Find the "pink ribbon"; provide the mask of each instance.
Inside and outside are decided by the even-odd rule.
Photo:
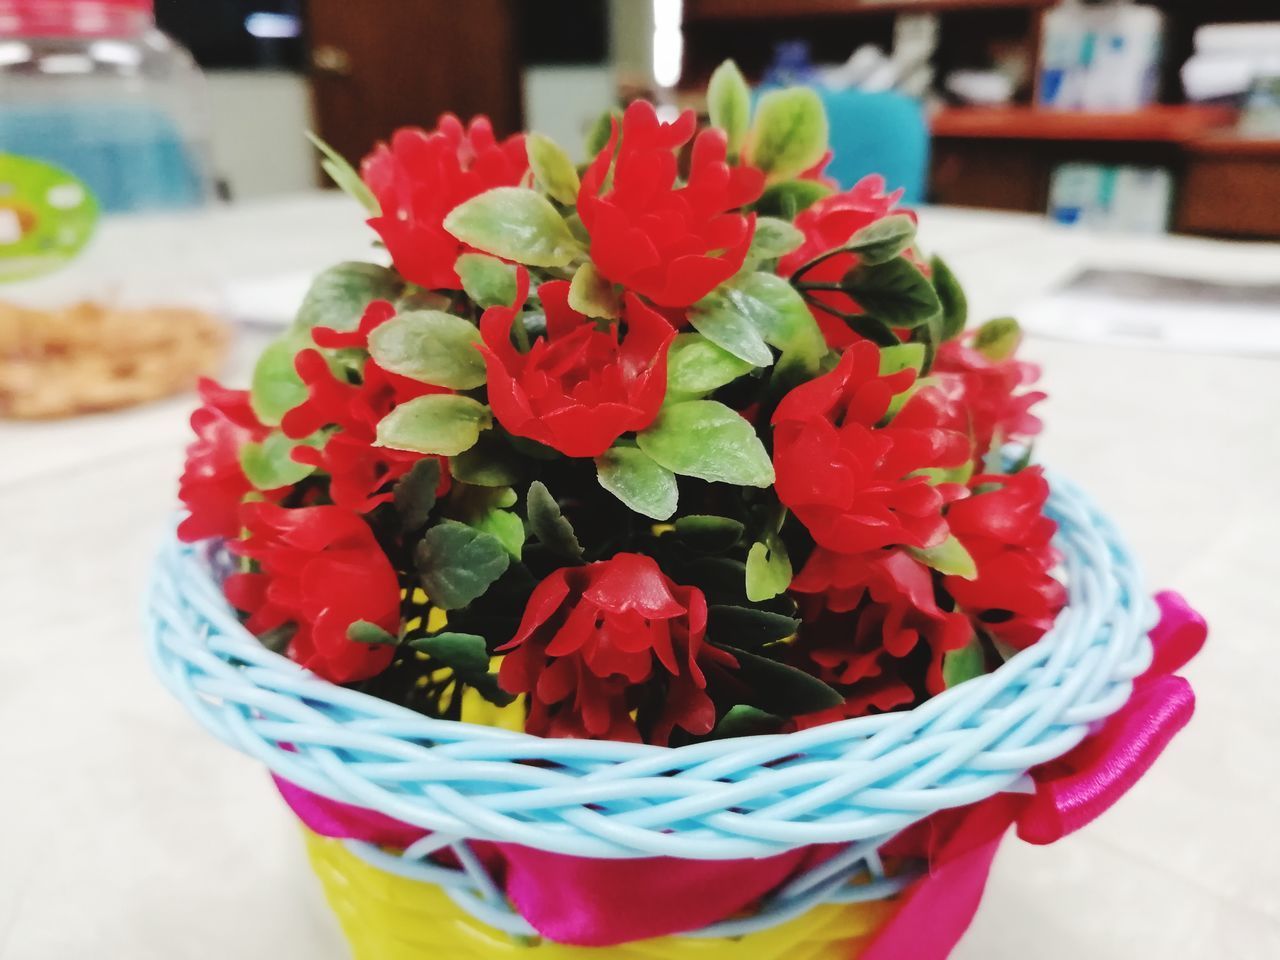
[[[1129,703],[1072,752],[1031,772],[1037,786],[1033,796],[1002,794],[968,808],[939,812],[896,837],[885,853],[928,862],[929,873],[902,895],[900,908],[871,945],[862,960],[944,960],[967,929],[978,907],[997,848],[1008,828],[1016,823],[1020,838],[1036,844],[1051,843],[1083,827],[1115,804],[1142,776],[1192,715],[1195,701],[1188,683],[1172,674],[1201,650],[1208,632],[1203,619],[1176,593],[1161,593],[1156,599],[1163,616],[1151,636],[1155,650],[1153,665],[1137,682]],[[596,860],[557,855],[510,844],[471,844],[519,911],[545,938],[580,946],[606,946],[694,930],[742,912],[791,877],[819,863],[838,847],[814,847],[757,860],[707,862],[670,859]],[[356,839],[382,846],[404,849],[426,832],[370,810],[328,800],[276,777],[284,801],[311,830],[323,836]]]

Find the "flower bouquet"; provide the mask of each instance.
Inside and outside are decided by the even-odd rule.
[[[1091,820],[1131,785],[1190,716],[1194,699],[1175,671],[1204,642],[1203,622],[1174,594],[1148,599],[1123,541],[1081,492],[1031,462],[1037,370],[1017,357],[1018,324],[1001,318],[966,331],[966,299],[948,267],[916,246],[916,218],[873,176],[844,191],[824,176],[828,131],[819,98],[805,88],[767,91],[754,106],[737,68],[726,63],[711,80],[707,129],[689,111],[666,122],[644,101],[600,124],[583,169],[540,134],[497,140],[485,118],[399,132],[354,171],[330,152],[325,166],[363,205],[394,266],[346,263],[319,276],[290,331],[264,351],[247,392],[205,383],[180,496],[189,511],[159,561],[151,594],[153,652],[159,673],[206,727],[270,767],[359,957],[623,956],[944,958],[970,922],[999,839],[1013,824],[1027,841],[1050,842]]]

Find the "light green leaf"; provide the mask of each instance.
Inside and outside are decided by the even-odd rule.
[[[654,424],[636,436],[640,449],[658,464],[675,473],[708,481],[763,488],[775,482],[773,466],[753,426],[729,407],[715,401],[693,400],[664,407]]]
[[[308,131],[306,135],[308,139],[324,157],[321,166],[339,188],[361,204],[373,218],[381,216],[381,208],[379,202],[351,164],[326,142],[313,132]]]
[[[882,264],[872,265],[860,265],[849,272],[843,282],[843,287],[869,315],[891,327],[914,328],[925,324],[942,312],[942,305],[932,285],[916,266],[900,257]]]
[[[723,286],[693,305],[687,312],[689,323],[705,338],[731,355],[754,367],[767,367],[775,361],[767,342],[743,304],[738,303],[735,298],[736,291],[730,286]]]
[[[719,128],[726,134],[730,155],[736,154],[741,147],[750,126],[750,92],[744,77],[734,61],[730,59],[723,62],[712,74],[707,91],[707,106],[712,126]]]
[[[570,522],[564,517],[557,502],[545,485],[538,480],[530,485],[526,500],[527,511],[531,532],[548,549],[567,560],[578,561],[583,557],[583,549]]]
[[[464,607],[482,595],[506,570],[510,562],[510,553],[496,537],[456,521],[445,520],[428,530],[416,548],[415,561],[421,583],[431,603],[448,611]]]
[[[919,343],[906,343],[882,348],[880,354],[880,376],[887,376],[905,369],[913,369],[919,374],[923,368],[926,350],[924,345]]]
[[[988,321],[979,327],[973,341],[974,348],[983,354],[989,359],[997,362],[1009,359],[1014,356],[1022,341],[1022,330],[1017,320],[1011,317],[1004,317]]]
[[[776,533],[769,533],[763,541],[755,543],[749,552],[746,567],[746,591],[748,599],[754,602],[763,602],[781,594],[787,590],[793,578],[793,570],[786,547]]]
[[[475,528],[491,535],[501,542],[514,559],[520,560],[526,536],[523,522],[519,516],[509,510],[499,509],[490,509],[482,514],[469,524]]]
[[[564,267],[583,252],[563,217],[547,199],[535,190],[519,187],[497,187],[478,195],[455,208],[444,220],[444,228],[458,239],[480,250],[514,262],[540,267]]]
[[[482,308],[513,305],[517,292],[517,278],[516,267],[497,258],[477,253],[464,253],[458,259],[455,266],[467,295]]]
[[[307,399],[308,391],[295,371],[295,358],[298,351],[313,345],[308,335],[291,332],[266,347],[257,360],[251,379],[250,402],[254,413],[264,425],[277,425],[286,413]]]
[[[758,260],[770,260],[784,256],[802,246],[805,240],[804,234],[788,221],[772,217],[757,217],[755,230],[748,256]]]
[[[932,280],[943,307],[943,314],[940,329],[940,339],[944,341],[952,339],[960,335],[967,324],[968,312],[967,298],[962,287],[946,263],[938,255],[931,258]]]
[[[909,552],[920,561],[945,576],[957,576],[967,580],[973,580],[977,575],[977,569],[973,558],[969,552],[954,535],[949,535],[946,540],[935,546],[923,549],[915,548],[908,548]]]
[[[834,193],[834,189],[818,180],[789,180],[768,186],[754,207],[760,215],[777,217],[787,220],[794,220],[797,214],[807,209],[820,200]]]
[[[755,367],[713,343],[698,333],[684,333],[677,336],[672,345],[668,357],[668,374],[667,387],[669,400],[681,400],[702,397],[750,372]]]
[[[881,264],[897,258],[914,243],[917,229],[915,221],[907,214],[894,214],[876,221],[856,232],[847,245],[847,249],[857,254],[862,264],[871,265]]]
[[[825,338],[798,291],[784,278],[765,272],[756,272],[745,275],[735,282],[731,298],[737,306],[747,314],[769,342],[784,353],[800,359],[815,372],[818,362],[828,352]]]
[[[828,145],[828,121],[821,100],[816,92],[806,86],[766,92],[759,100],[753,125],[748,135],[744,151],[747,162],[765,172],[771,184],[792,178],[814,166],[823,157]]]
[[[571,282],[568,294],[568,305],[578,312],[592,318],[617,319],[622,315],[622,298],[612,285],[595,267],[590,261],[578,268]]]
[[[665,521],[673,515],[678,505],[678,485],[674,474],[658,464],[642,451],[632,447],[613,447],[595,461],[601,486],[633,511],[659,521]]]
[[[353,642],[371,645],[394,645],[398,644],[398,638],[376,624],[363,620],[358,620],[349,625],[347,632],[347,638]]]
[[[526,136],[526,145],[530,165],[539,186],[555,200],[567,206],[573,206],[576,202],[580,183],[576,168],[567,153],[549,137],[537,132],[532,132]]]
[[[593,159],[607,146],[611,137],[614,122],[621,123],[622,117],[622,111],[616,107],[600,114],[593,123],[587,133],[584,144],[587,156]]]
[[[406,528],[415,530],[425,526],[436,503],[441,473],[439,460],[427,457],[415,463],[408,473],[397,482],[394,488],[394,504]]]
[[[369,304],[376,300],[396,301],[405,290],[405,283],[390,269],[375,264],[359,262],[346,262],[323,271],[316,277],[303,302],[294,324],[295,328],[308,331],[319,325],[342,331],[356,330]]]
[[[975,637],[968,645],[960,649],[947,652],[943,660],[943,678],[947,689],[986,673],[985,654],[981,642]]]
[[[441,292],[410,285],[395,302],[396,313],[405,313],[423,310],[435,310],[448,311],[452,302],[449,296]]]
[[[314,441],[300,441],[290,438],[277,429],[266,436],[262,442],[248,442],[241,447],[239,456],[241,465],[247,479],[259,490],[274,490],[293,485],[313,473],[316,467],[299,463],[292,459],[292,452],[296,447],[304,445],[316,446],[323,442],[323,436],[317,436]]]
[[[377,426],[377,445],[429,454],[454,457],[474,446],[481,432],[492,425],[492,415],[488,408],[474,399],[459,395],[437,394],[415,398],[396,406]]]
[[[430,636],[419,637],[410,641],[409,646],[425,654],[452,670],[461,677],[467,678],[488,674],[490,666],[490,659],[485,638],[479,635],[446,631]]]
[[[384,370],[418,381],[450,389],[469,390],[483,385],[486,379],[484,358],[476,347],[482,342],[479,330],[465,318],[438,311],[417,311],[398,316],[376,327],[369,336],[369,353]]]

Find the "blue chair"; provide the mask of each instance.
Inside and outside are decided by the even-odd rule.
[[[904,204],[918,204],[924,200],[927,186],[930,136],[923,107],[919,100],[902,94],[890,92],[869,93],[855,90],[833,91],[818,89],[830,119],[830,142],[835,156],[826,171],[846,189],[868,174],[877,173],[884,175],[890,190],[905,189]]]

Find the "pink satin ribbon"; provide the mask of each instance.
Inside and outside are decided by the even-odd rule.
[[[1195,701],[1188,683],[1172,674],[1198,653],[1208,633],[1203,619],[1176,593],[1161,593],[1156,599],[1163,616],[1151,635],[1156,655],[1151,669],[1137,681],[1131,702],[1071,753],[1031,772],[1037,786],[1034,795],[1000,795],[970,807],[938,813],[897,836],[885,853],[927,861],[929,873],[901,895],[901,907],[866,952],[863,960],[944,960],[967,929],[978,907],[998,845],[1010,826],[1017,824],[1019,837],[1033,843],[1051,843],[1088,824],[1122,797],[1141,777],[1192,715]],[[807,848],[760,860],[706,862],[656,858],[632,860],[594,860],[558,855],[509,844],[471,844],[520,913],[548,940],[580,946],[606,946],[698,929],[741,912],[794,875],[829,857],[836,847]],[[424,831],[373,811],[325,799],[277,777],[276,782],[286,802],[311,830],[326,837],[355,839],[401,849],[423,836]]]

